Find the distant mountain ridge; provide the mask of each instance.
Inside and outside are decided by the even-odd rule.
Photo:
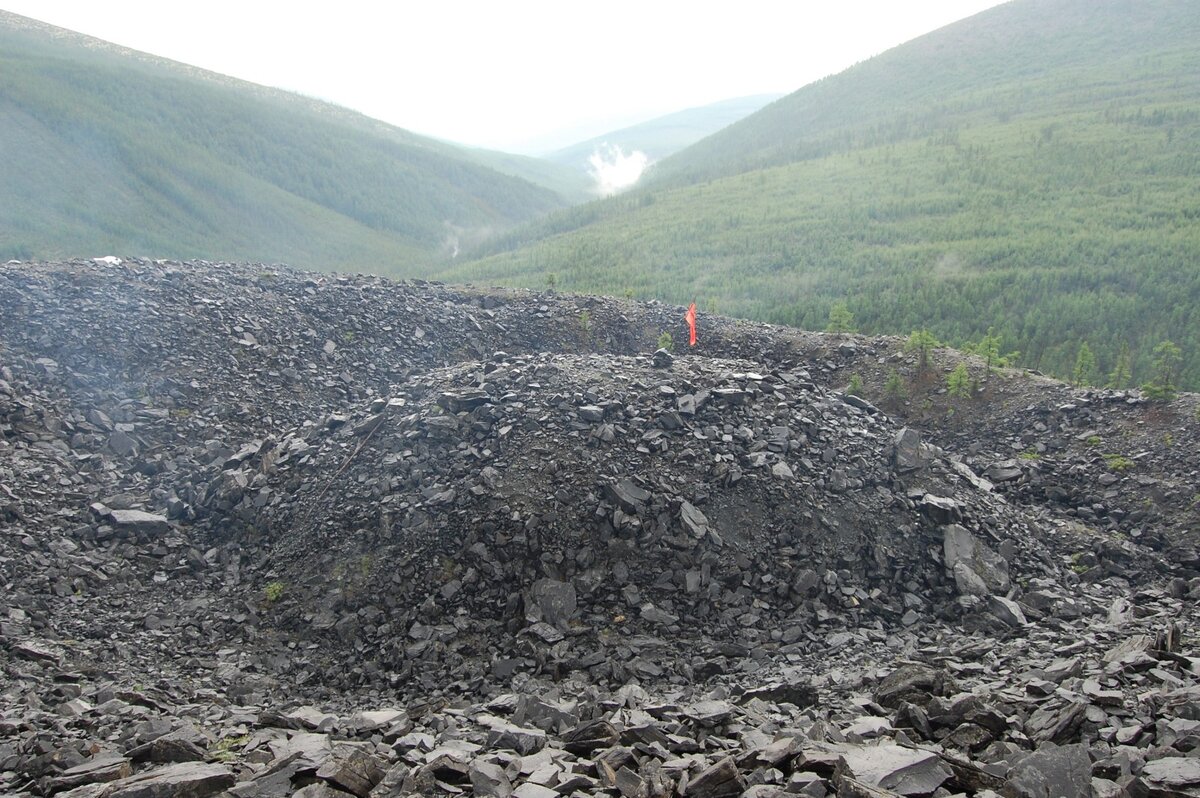
[[[1200,386],[1200,131],[1200,4],[1183,0],[1015,0],[924,36],[804,88],[657,164],[634,192],[563,211],[495,239],[468,258],[440,272],[444,279],[537,286],[552,272],[560,289],[651,297],[812,329],[825,327],[833,303],[844,300],[864,331],[904,334],[924,326],[954,345],[978,341],[991,329],[1029,366],[1069,377],[1084,341],[1095,354],[1099,380],[1114,370],[1125,347],[1134,361],[1132,383],[1148,377],[1157,343],[1170,338],[1183,347],[1185,384]]]
[[[610,132],[563,148],[544,156],[545,160],[587,171],[590,157],[599,149],[606,146],[621,147],[625,152],[642,151],[654,162],[667,157],[708,136],[746,117],[784,95],[764,94],[729,99],[705,105],[685,109]]]
[[[485,165],[490,156],[422,137],[333,105],[196,69],[0,11],[0,257],[45,257],[105,253],[282,261],[322,268],[352,268],[405,274],[495,232],[568,204],[557,192],[518,176],[526,165],[510,159],[504,174]],[[575,180],[568,171],[537,162],[536,171],[547,182]]]

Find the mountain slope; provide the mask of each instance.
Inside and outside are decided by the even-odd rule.
[[[412,272],[414,261],[434,259],[455,237],[504,228],[566,204],[552,191],[484,167],[460,149],[385,125],[341,108],[186,67],[0,12],[0,256],[49,257],[64,253],[144,252],[217,258],[236,257],[307,264]]]
[[[481,164],[500,173],[514,176],[551,190],[571,204],[582,203],[595,197],[593,186],[594,182],[584,169],[566,165],[549,159],[481,149],[464,149],[466,155]]]
[[[724,312],[815,328],[824,327],[832,303],[844,299],[865,331],[904,333],[924,325],[954,344],[977,340],[991,327],[1032,367],[1069,375],[1080,343],[1087,340],[1106,373],[1125,344],[1134,351],[1134,382],[1146,380],[1157,341],[1170,337],[1183,347],[1185,383],[1200,385],[1200,276],[1194,266],[1200,251],[1200,85],[1193,77],[1200,72],[1200,6],[1176,0],[1082,2],[1078,0],[1019,0],[935,32],[803,89],[661,163],[635,193],[559,213],[495,242],[477,261],[445,271],[446,278],[541,285],[550,271],[567,290],[622,292],[714,306]]]

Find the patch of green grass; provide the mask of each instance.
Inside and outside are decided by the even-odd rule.
[[[1130,469],[1134,466],[1134,461],[1122,455],[1109,453],[1103,455],[1106,464],[1109,469],[1116,472],[1121,473]]]
[[[251,734],[223,737],[210,749],[210,757],[218,762],[227,763],[236,761],[239,750],[245,746],[251,739]]]
[[[267,602],[272,604],[280,600],[287,590],[285,584],[281,581],[276,580],[267,584],[264,589],[264,596]]]

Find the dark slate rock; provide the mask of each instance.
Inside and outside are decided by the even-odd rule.
[[[916,430],[908,427],[903,427],[896,433],[893,443],[893,462],[896,469],[901,472],[911,472],[919,469],[923,466],[921,434]]]
[[[635,514],[642,511],[651,498],[651,493],[641,488],[630,479],[625,478],[613,483],[605,484],[603,489],[606,497],[626,512]]]
[[[707,768],[688,781],[684,795],[690,798],[725,798],[729,796],[739,795],[746,789],[746,783],[732,757],[726,757]]]
[[[317,777],[340,789],[362,798],[367,796],[384,775],[383,763],[375,756],[357,747],[339,746],[334,748],[331,754],[320,767],[317,772]]]
[[[1025,757],[1010,769],[1007,777],[1008,781],[1003,791],[1006,798],[1091,798],[1092,764],[1085,745],[1075,744],[1058,747],[1047,745]]]
[[[912,663],[902,665],[882,680],[874,695],[876,701],[883,706],[895,709],[906,702],[921,706],[927,704],[932,696],[946,694],[948,680],[945,672],[923,664]]]

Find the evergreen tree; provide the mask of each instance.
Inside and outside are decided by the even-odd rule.
[[[862,397],[864,390],[862,378],[857,374],[852,375],[846,390],[847,394],[855,396]]]
[[[1000,353],[1000,337],[994,333],[994,328],[989,327],[987,332],[975,349],[976,354],[985,359],[985,373],[984,382],[988,381],[995,367],[1002,365]]]
[[[903,382],[898,372],[892,368],[884,385],[884,397],[885,401],[894,406],[898,406],[904,397],[904,389]]]
[[[960,398],[970,398],[972,391],[972,381],[968,370],[964,362],[960,362],[948,377],[947,384],[949,394],[953,397]]]
[[[918,352],[918,373],[925,373],[929,367],[929,356],[932,349],[941,345],[928,330],[924,328],[918,331],[914,330],[910,335],[905,347],[905,352]]]
[[[826,332],[838,334],[857,332],[854,323],[854,318],[845,301],[840,300],[834,303],[829,312],[829,320]]]
[[[1096,376],[1096,363],[1094,354],[1085,340],[1080,344],[1072,375],[1072,385],[1081,386],[1094,384]]]
[[[1107,384],[1109,388],[1120,389],[1128,387],[1132,379],[1132,356],[1127,342],[1122,342],[1117,358],[1109,375]]]
[[[1171,341],[1165,340],[1154,349],[1153,380],[1142,387],[1150,400],[1161,402],[1169,402],[1174,399],[1178,391],[1178,382],[1180,366],[1182,361],[1181,350]]]

